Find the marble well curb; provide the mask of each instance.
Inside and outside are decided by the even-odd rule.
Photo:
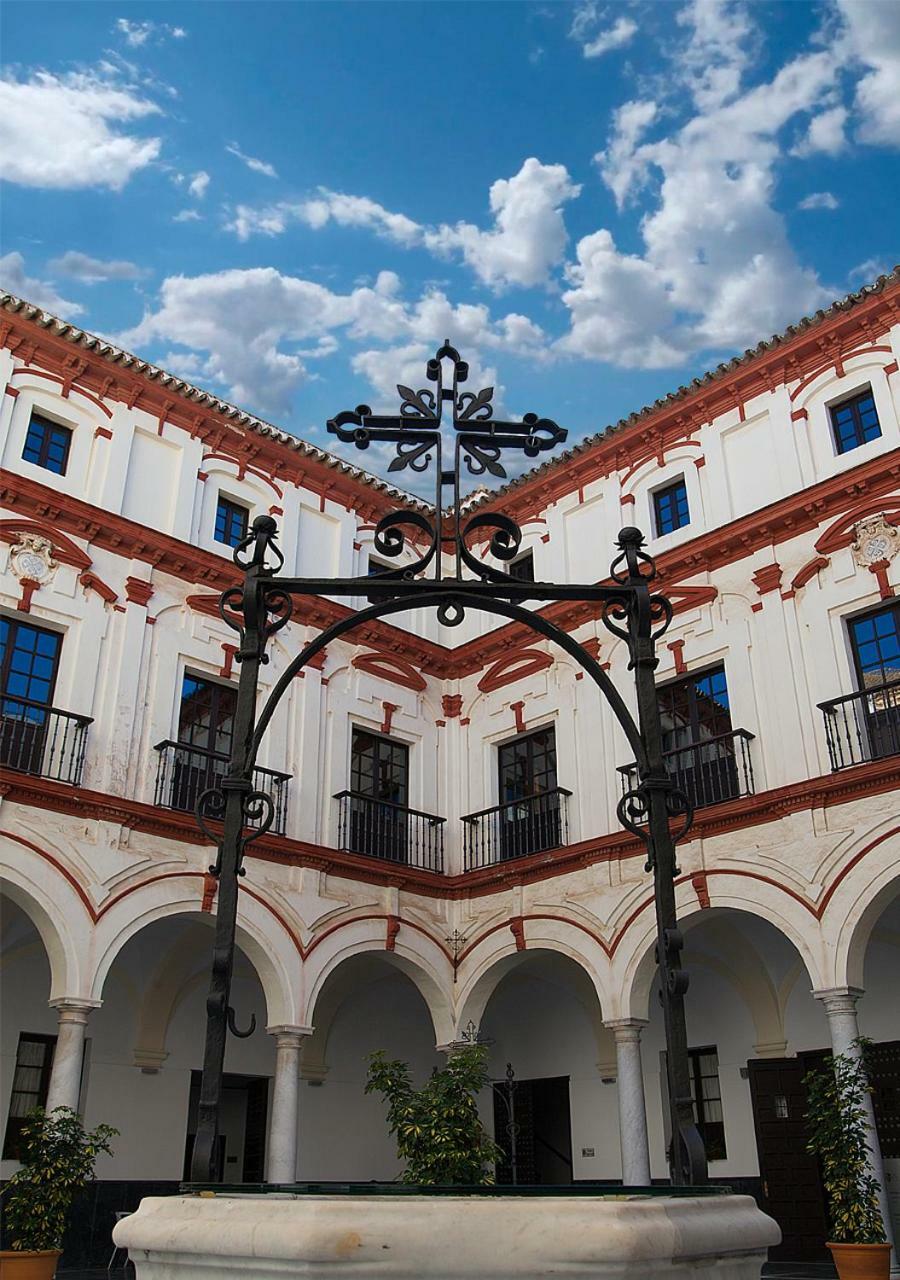
[[[524,1280],[552,1277],[628,1278],[632,1280],[758,1280],[769,1247],[781,1240],[778,1226],[747,1196],[545,1196],[533,1197],[309,1195],[226,1194],[145,1198],[136,1213],[118,1223],[113,1234],[116,1245],[128,1249],[140,1280],[223,1280],[236,1275],[252,1280],[291,1277],[306,1280]]]

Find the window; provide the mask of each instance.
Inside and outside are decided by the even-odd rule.
[[[349,805],[344,833],[345,846],[352,852],[404,863],[408,861],[410,840],[410,817],[408,809],[409,749],[405,743],[353,727],[351,745],[351,768]]]
[[[50,715],[62,638],[60,634],[7,618],[0,618],[0,765],[34,774],[41,774],[50,725]]]
[[[742,754],[740,771],[736,754],[740,742],[742,751],[746,744],[733,733],[725,671],[722,665],[659,687],[657,693],[663,731],[663,746],[669,771],[677,786],[687,793],[695,807],[735,798],[741,794],[741,774],[746,763]]]
[[[900,603],[894,602],[848,621],[848,628],[858,687],[866,696],[854,698],[855,727],[862,759],[877,759],[900,752]]]
[[[46,1104],[54,1050],[56,1042],[56,1036],[21,1033],[19,1037],[8,1116],[2,1155],[2,1159],[18,1159],[22,1127],[29,1112],[35,1108]]]
[[[561,830],[560,793],[558,789],[555,732],[553,725],[539,731],[520,735],[498,747],[499,792],[500,796],[499,823],[499,854],[501,859],[525,856],[543,849],[555,848],[562,843]]]
[[[532,551],[527,551],[509,562],[508,571],[510,578],[517,580],[531,582],[535,581],[534,559]]]
[[[231,750],[236,696],[236,687],[204,679],[186,672],[183,678],[179,718],[177,747],[161,756],[161,767],[167,771],[157,776],[157,802],[182,811],[193,811],[202,792],[218,786],[227,769]]]
[[[23,453],[23,459],[58,474],[65,474],[68,460],[72,431],[49,420],[33,411],[28,428]]]
[[[379,574],[389,569],[395,568],[396,566],[379,560],[369,555],[367,561],[367,576],[373,576]]]
[[[870,388],[830,408],[831,421],[837,452],[843,454],[880,437],[882,433],[872,392]]]
[[[219,494],[215,525],[215,540],[235,548],[247,535],[249,523],[249,512],[247,508]]]
[[[390,738],[375,734],[353,727],[351,749],[351,774],[350,789],[361,796],[405,807],[408,801],[409,750],[407,745]]]
[[[694,1119],[706,1146],[707,1159],[712,1160],[724,1160],[726,1156],[725,1133],[718,1068],[717,1048],[713,1046],[689,1050],[689,1062],[693,1100]]]
[[[856,672],[860,690],[900,680],[900,603],[896,602],[850,620],[849,630]]]
[[[661,536],[688,524],[690,519],[686,484],[682,476],[677,481],[653,493],[656,535]]]

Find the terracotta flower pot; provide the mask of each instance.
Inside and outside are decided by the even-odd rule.
[[[829,1243],[828,1247],[833,1256],[840,1280],[889,1280],[891,1247],[887,1244],[861,1244]]]
[[[53,1280],[61,1253],[59,1250],[30,1251],[10,1251],[2,1250],[0,1254],[0,1280]]]

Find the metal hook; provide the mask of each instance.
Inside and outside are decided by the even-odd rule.
[[[239,1030],[236,1025],[235,1019],[236,1015],[232,1006],[227,1007],[227,1022],[228,1028],[235,1037],[240,1038],[247,1038],[252,1035],[256,1028],[256,1021],[255,1014],[251,1014],[250,1024],[247,1030]]]

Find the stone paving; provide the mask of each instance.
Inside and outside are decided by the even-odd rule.
[[[832,1280],[837,1274],[829,1264],[821,1266],[798,1264],[767,1264],[762,1273],[763,1280]],[[133,1280],[133,1269],[129,1266],[126,1271],[118,1267],[109,1272],[104,1268],[96,1268],[77,1270],[64,1270],[57,1272],[58,1280]]]

